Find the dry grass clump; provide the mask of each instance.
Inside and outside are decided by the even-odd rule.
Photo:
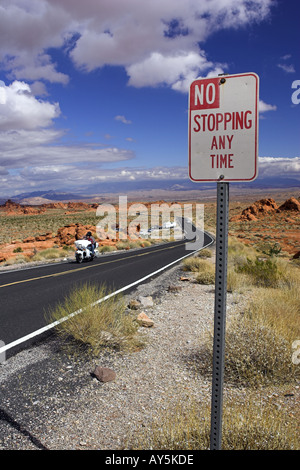
[[[34,255],[31,259],[31,261],[41,261],[49,259],[57,259],[62,258],[66,256],[66,250],[62,251],[56,248],[47,248],[49,249],[42,250]]]
[[[98,250],[100,253],[104,253],[109,252],[116,251],[116,248],[114,246],[108,245],[103,245],[98,248]]]
[[[291,344],[275,329],[261,320],[255,320],[247,316],[237,318],[230,323],[226,337],[225,364],[225,380],[234,384],[249,387],[254,387],[272,385],[280,385],[293,382],[299,375],[299,368],[291,361]]]
[[[208,260],[204,258],[197,256],[185,259],[182,264],[182,269],[185,271],[189,271],[195,273],[196,275],[195,279],[196,283],[209,285],[215,283],[215,269],[213,264]]]
[[[248,290],[250,299],[243,313],[235,315],[228,323],[226,335],[225,366],[225,379],[230,383],[250,387],[254,387],[270,385],[280,385],[286,383],[294,383],[300,376],[299,366],[294,364],[292,360],[292,345],[300,336],[300,270],[288,261],[272,257],[261,259],[253,256],[253,249],[249,250],[250,257],[248,257],[248,248],[233,241],[234,257],[229,259],[227,290],[232,292],[237,291]],[[202,344],[199,356],[199,372],[206,373],[211,370],[212,358],[212,340],[211,336]]]
[[[107,292],[105,287],[85,284],[80,288],[74,289],[66,298],[64,302],[59,304],[47,314],[50,322],[58,322],[56,329],[64,341],[74,352],[83,349],[87,351],[93,356],[98,356],[101,350],[107,348],[115,350],[135,350],[141,347],[143,343],[137,335],[139,326],[134,317],[125,310],[127,306],[124,298],[119,295],[110,296]]]
[[[200,257],[189,257],[185,259],[184,259],[182,263],[182,269],[185,271],[198,272],[202,272],[207,271],[213,269],[213,264],[208,261],[209,260],[198,258]]]
[[[211,285],[215,283],[215,274],[213,270],[211,271],[203,272],[199,272],[199,273],[196,277],[196,283],[206,285]]]
[[[116,248],[119,250],[138,249],[137,248],[152,246],[151,245],[154,243],[148,240],[120,240],[120,241],[116,243]],[[155,239],[154,242],[155,244]]]
[[[212,256],[212,251],[209,249],[205,248],[201,250],[200,250],[197,255],[200,258],[211,258]]]
[[[273,386],[278,386],[295,383],[299,378],[299,366],[292,363],[292,347],[290,342],[276,330],[267,325],[262,321],[254,320],[244,315],[238,315],[227,325],[225,355],[224,376],[225,382],[229,385],[251,389],[257,389],[260,387]],[[196,370],[204,376],[210,376],[212,372],[213,353],[212,348],[212,338],[210,334],[201,346],[196,357],[194,357]]]
[[[240,242],[234,239],[229,238],[228,245],[228,273],[227,284],[229,292],[242,291],[246,288],[255,287],[278,288],[288,288],[294,281],[293,279],[296,275],[297,267],[293,267],[289,261],[279,258],[272,252],[270,256],[265,256],[264,252],[260,252],[251,247],[244,245]],[[293,275],[289,272],[293,269]]]
[[[250,276],[244,273],[238,273],[233,267],[229,265],[228,267],[227,276],[227,291],[232,293],[233,292],[242,293],[246,290],[252,285]]]
[[[255,295],[249,303],[248,308],[246,313],[249,318],[256,322],[262,322],[270,328],[274,330],[287,341],[290,343],[300,338],[300,323],[299,319],[300,315],[300,285],[293,285],[289,288],[282,289],[264,289],[260,288],[255,290]]]
[[[299,440],[295,431],[295,424],[292,418],[285,413],[283,409],[278,409],[274,404],[264,401],[256,397],[247,397],[243,401],[233,400],[224,403],[222,435],[222,450],[293,450],[299,448]],[[145,430],[132,437],[127,445],[131,449],[138,450],[142,449],[171,450],[208,450],[210,446],[210,407],[194,401],[185,399],[178,402],[177,406],[168,409],[157,417]]]
[[[5,262],[5,265],[10,266],[21,264],[24,264],[30,261],[30,259],[29,257],[22,254],[18,254],[16,257],[10,258]]]

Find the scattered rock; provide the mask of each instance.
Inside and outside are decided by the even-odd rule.
[[[151,296],[147,296],[147,297],[140,296],[138,299],[141,304],[144,308],[153,307],[154,303],[153,304],[153,300]]]
[[[293,256],[293,259],[299,259],[300,257],[300,251],[296,252]]]
[[[138,301],[134,299],[130,300],[130,301],[128,305],[129,308],[133,310],[138,310],[141,305],[142,304]]]
[[[182,289],[182,287],[180,286],[170,285],[168,288],[168,292],[176,292],[174,293],[181,291]]]
[[[153,320],[150,319],[145,313],[146,312],[141,312],[138,316],[136,320],[141,325],[139,326],[148,327],[152,327],[154,324]]]
[[[180,279],[180,281],[190,281],[190,278],[189,277],[181,276]]]
[[[93,374],[99,381],[104,382],[114,381],[116,377],[116,373],[111,369],[99,366],[96,366],[95,370],[94,370]]]
[[[35,240],[35,238],[33,237],[28,237],[22,241],[25,243],[33,243]]]

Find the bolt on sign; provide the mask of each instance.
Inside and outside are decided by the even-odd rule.
[[[258,113],[259,91],[259,77],[254,73],[245,73],[236,75],[220,76],[212,78],[197,79],[191,83],[189,98],[189,173],[190,179],[196,182],[214,181],[233,182],[253,181],[257,177],[258,167]]]

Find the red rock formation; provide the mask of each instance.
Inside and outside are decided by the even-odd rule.
[[[241,215],[233,216],[229,221],[246,221],[257,220],[257,218],[264,215],[268,213],[274,213],[278,212],[278,206],[275,201],[271,198],[267,199],[262,199],[254,203],[254,204],[243,210]]]
[[[29,215],[33,215],[38,214],[45,211],[44,210],[44,209],[39,207],[25,206],[24,204],[24,206],[9,199],[1,206],[8,215],[23,215],[21,214]]]
[[[61,245],[73,245],[75,241],[81,239],[86,235],[87,231],[95,232],[95,226],[87,225],[76,224],[74,223],[75,224],[70,224],[58,229],[57,235],[56,238],[57,242]]]
[[[300,210],[300,203],[296,198],[292,197],[291,197],[282,204],[279,208],[280,211],[295,211],[299,212]]]

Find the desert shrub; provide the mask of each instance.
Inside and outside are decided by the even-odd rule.
[[[143,247],[147,247],[151,246],[151,242],[148,240],[142,240],[141,242],[141,246]]]
[[[119,250],[129,249],[130,248],[129,243],[126,239],[125,241],[120,241],[116,243],[116,248]]]
[[[23,249],[21,247],[17,247],[17,248],[13,250],[13,253],[19,253],[23,252]]]
[[[185,271],[193,271],[191,272],[205,271],[213,269],[213,265],[209,261],[201,259],[202,258],[196,257],[189,257],[185,259],[184,258],[182,265],[182,269]]]
[[[212,253],[210,249],[207,249],[205,248],[199,251],[197,256],[200,258],[210,258],[212,257]]]
[[[65,252],[60,250],[56,248],[47,248],[49,249],[42,250],[36,253],[31,259],[33,261],[41,261],[49,259],[57,259],[65,256]]]
[[[92,355],[98,356],[102,349],[107,348],[118,350],[124,349],[129,350],[140,347],[143,344],[137,336],[138,324],[133,316],[126,312],[127,304],[122,296],[110,296],[105,287],[85,284],[80,288],[76,288],[68,295],[63,303],[59,303],[56,307],[47,314],[47,318],[50,323],[54,322],[58,322],[56,328],[59,334],[67,345],[72,347],[73,351],[81,350],[81,346]]]
[[[259,320],[255,320],[247,317],[239,317],[230,324],[226,337],[225,368],[225,376],[228,381],[235,383],[239,385],[256,387],[261,385],[265,386],[271,384],[283,384],[287,382],[293,382],[297,376],[298,370],[291,360],[291,350],[289,342],[277,331],[270,326]]]
[[[226,339],[224,374],[226,382],[234,385],[255,388],[262,386],[275,385],[281,385],[287,383],[293,383],[299,377],[299,367],[291,362],[291,344],[280,332],[275,330],[261,319],[254,319],[250,316],[246,314],[241,314],[232,319],[227,326]],[[212,355],[213,355],[211,334],[209,335],[202,344],[195,362],[198,372],[204,375],[211,374],[212,370]]]
[[[214,284],[215,282],[215,275],[213,271],[202,271],[204,272],[199,272],[196,277],[196,281],[198,284],[209,285]]]
[[[228,267],[227,278],[227,291],[230,292],[242,292],[246,289],[249,288],[252,284],[250,276],[244,273],[238,273],[235,268],[230,266]]]
[[[141,247],[142,242],[139,240],[135,240],[137,241],[130,241],[129,244],[128,243],[130,249],[139,248]]]
[[[198,267],[200,260],[197,258],[193,257],[189,257],[185,259],[184,259],[182,263],[182,267],[183,271],[190,271],[194,272],[198,271]]]
[[[249,303],[246,314],[255,321],[262,321],[276,332],[277,334],[282,336],[291,343],[300,337],[300,324],[299,320],[300,312],[300,291],[299,284],[295,282],[294,286],[293,283],[290,288],[283,288],[271,290],[267,289],[257,289],[257,290]]]
[[[276,256],[277,256],[281,253],[282,249],[279,243],[276,243],[272,244],[264,244],[264,245],[260,247],[260,251],[264,254],[271,257]]]
[[[104,245],[98,248],[98,249],[100,253],[102,253],[116,251],[116,248],[114,246],[108,245]]]
[[[5,265],[9,265],[9,266],[17,264],[24,264],[30,261],[30,258],[27,256],[23,256],[25,255],[18,254],[17,256],[13,258],[8,258],[10,259],[6,260]]]
[[[282,409],[278,408],[271,403],[264,401],[258,397],[249,396],[246,398],[224,402],[222,434],[222,450],[299,450],[299,439],[295,430],[295,424],[292,418]],[[208,450],[210,446],[210,407],[193,399],[185,399],[169,407],[142,430],[128,439],[127,448],[138,450],[142,449],[171,450]]]
[[[229,256],[235,254],[239,254],[239,255],[247,253],[248,253],[249,256],[249,252],[250,248],[243,243],[238,240],[237,239],[232,237],[228,237],[228,252]]]
[[[245,263],[238,266],[237,269],[238,272],[248,274],[252,279],[253,284],[257,286],[268,287],[277,287],[281,278],[281,272],[277,263],[276,260],[268,259],[261,259],[257,257],[254,261],[251,259],[247,258],[247,261]]]

